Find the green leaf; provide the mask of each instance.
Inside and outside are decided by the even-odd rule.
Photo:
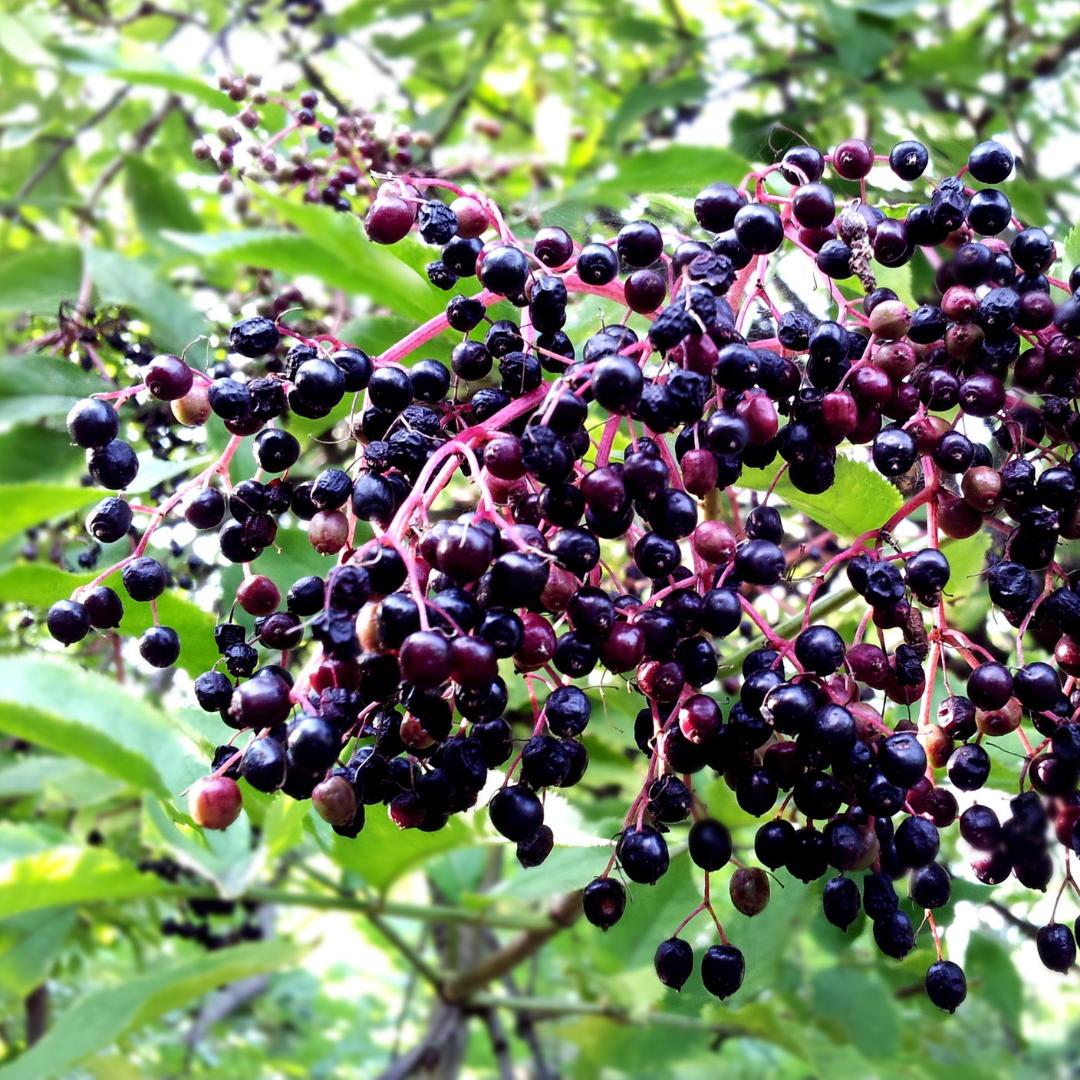
[[[106,303],[127,306],[136,310],[151,325],[154,344],[161,350],[179,354],[206,331],[206,324],[187,298],[180,293],[145,260],[130,258],[117,252],[88,246],[85,252],[87,267],[101,300]]]
[[[244,813],[229,829],[222,831],[203,830],[171,820],[159,801],[149,796],[145,801],[144,838],[148,846],[157,849],[165,848],[181,864],[213,882],[224,896],[239,896],[249,884],[257,863],[252,843],[250,822]]]
[[[171,887],[151,873],[142,873],[130,862],[103,848],[81,848],[73,846],[61,846],[27,855],[0,865],[0,918],[57,907],[152,896],[169,892]]]
[[[80,1000],[59,1018],[43,1039],[6,1068],[0,1069],[0,1080],[45,1080],[66,1072],[83,1059],[108,1046],[129,1031],[141,1027],[223,985],[256,975],[296,965],[307,949],[283,939],[238,946],[161,967],[119,985],[98,990]]]
[[[820,971],[812,978],[811,991],[816,1011],[822,1018],[835,1021],[847,1038],[863,1055],[874,1060],[883,1060],[895,1055],[900,1045],[900,1015],[895,1001],[884,985],[868,971],[855,967],[839,966]]]
[[[628,196],[659,192],[677,196],[695,196],[709,183],[720,180],[736,184],[751,170],[746,160],[727,150],[705,147],[673,145],[664,149],[640,151],[619,165],[615,178],[589,182],[569,190],[564,198],[566,202],[583,201],[601,202],[608,200],[625,202]]]
[[[76,912],[71,908],[56,908],[0,920],[0,988],[13,995],[24,996],[44,980],[76,920]]]
[[[253,189],[257,199],[320,246],[327,257],[341,259],[363,284],[357,291],[363,292],[377,302],[401,314],[423,320],[441,312],[445,306],[445,297],[412,268],[403,263],[394,250],[369,241],[357,215],[339,212],[323,205],[293,201],[259,189]]]
[[[980,589],[981,574],[985,566],[987,552],[992,539],[991,530],[983,529],[969,538],[957,540],[946,540],[942,545],[942,553],[947,557],[950,567],[950,576],[944,592],[946,607],[958,607],[964,604],[972,593]]]
[[[173,177],[156,168],[141,156],[129,154],[125,156],[125,174],[127,190],[138,223],[143,233],[170,230],[184,233],[202,231],[202,222],[193,210],[186,194]]]
[[[1017,1025],[1022,1010],[1023,984],[1010,955],[997,941],[987,935],[975,932],[970,937],[964,960],[964,966],[970,983],[979,982],[978,992],[1001,1016],[1004,1021],[1011,1026]]]
[[[227,94],[201,79],[175,72],[152,70],[130,70],[126,68],[119,68],[106,73],[130,84],[163,88],[182,96],[194,98],[202,103],[232,114],[239,112],[240,106],[229,98]]]
[[[1063,261],[1062,278],[1067,280],[1073,269],[1080,264],[1080,224],[1073,227],[1065,237]]]
[[[220,658],[212,638],[215,616],[187,599],[179,590],[169,589],[157,599],[159,622],[176,630],[181,639],[181,650],[178,665],[194,677],[209,669]],[[60,599],[68,599],[74,590],[94,580],[97,575],[92,573],[72,574],[47,564],[33,563],[14,566],[0,571],[0,603],[21,603],[44,610]],[[153,622],[153,613],[149,605],[127,601],[119,633],[129,637],[139,637]],[[103,582],[124,595],[120,576],[118,572]]]
[[[899,492],[867,463],[838,455],[836,462],[836,479],[832,488],[823,495],[809,495],[796,489],[785,473],[775,487],[775,494],[780,500],[795,509],[804,512],[819,524],[848,540],[884,525],[903,502]],[[737,486],[762,491],[767,490],[776,476],[778,466],[763,470],[744,469]]]
[[[8,540],[29,528],[49,521],[60,516],[70,514],[98,501],[100,494],[92,489],[40,483],[0,484],[0,544]]]
[[[356,839],[350,840],[332,833],[329,855],[339,866],[360,874],[368,885],[383,892],[395,881],[428,860],[449,850],[475,842],[476,834],[457,817],[452,817],[444,828],[434,833],[424,833],[417,830],[400,831],[381,806],[369,807],[365,828]]]
[[[36,481],[77,481],[84,471],[84,464],[81,454],[72,451],[70,438],[66,433],[38,426],[20,424],[0,434],[0,461],[4,461],[4,474],[7,481],[17,483]]]
[[[71,665],[49,660],[6,657],[0,659],[0,730],[53,751],[75,757],[110,775],[166,799],[177,795],[207,771],[205,762],[192,742],[162,714],[106,677],[79,670]]]
[[[63,302],[75,303],[79,294],[82,271],[82,256],[78,248],[68,244],[45,244],[35,246],[32,251],[18,254],[0,263],[0,310],[8,312],[26,312],[55,315]]]
[[[632,87],[623,97],[609,125],[608,138],[612,145],[617,145],[637,121],[659,109],[702,99],[708,91],[708,83],[701,75],[695,74],[670,79],[657,85],[649,82],[642,82]]]
[[[0,424],[12,424],[23,421],[34,421],[45,417],[66,416],[75,400],[106,390],[107,385],[98,374],[85,371],[77,364],[61,357],[38,354],[0,357]]]

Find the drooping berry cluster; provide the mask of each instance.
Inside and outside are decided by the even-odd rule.
[[[359,835],[369,806],[384,804],[399,827],[435,830],[477,802],[496,768],[504,772],[487,805],[493,827],[514,844],[524,867],[543,863],[555,840],[544,820],[544,792],[582,780],[592,701],[576,681],[619,675],[645,699],[633,735],[649,765],[604,873],[583,891],[586,918],[605,929],[624,915],[627,881],[650,886],[668,870],[668,832],[690,819],[689,856],[705,873],[705,899],[655,954],[659,978],[678,989],[693,971],[693,949],[679,934],[691,917],[708,910],[721,938],[700,960],[704,986],[724,998],[742,985],[744,956],[726,937],[709,898],[710,877],[733,861],[733,838],[693,791],[693,777],[723,774],[743,811],[765,818],[752,844],[758,863],[807,883],[824,877],[824,915],[843,930],[865,909],[882,952],[901,959],[918,932],[893,887],[903,876],[938,945],[925,985],[931,1000],[952,1012],[967,994],[962,970],[943,958],[932,912],[950,901],[951,876],[939,859],[939,831],[957,820],[979,879],[1045,889],[1054,875],[1053,846],[1080,853],[1080,691],[1080,590],[1058,543],[1080,536],[1077,375],[1080,352],[1080,273],[1063,282],[1047,276],[1058,255],[1046,231],[1020,225],[1001,189],[1014,162],[1002,144],[979,144],[961,174],[928,184],[926,148],[907,141],[882,158],[856,139],[828,154],[803,146],[738,185],[711,183],[694,202],[697,238],[640,219],[582,245],[556,226],[519,241],[492,200],[432,176],[384,182],[364,218],[370,240],[391,245],[415,231],[440,253],[427,272],[453,294],[444,312],[377,357],[326,334],[307,340],[260,316],[233,325],[228,346],[238,358],[274,357],[265,375],[204,377],[174,355],[154,359],[141,386],[76,404],[68,426],[98,484],[123,490],[139,467],[111,406],[145,390],[191,426],[219,417],[233,437],[220,459],[165,498],[119,568],[130,599],[151,602],[167,587],[165,571],[145,550],[152,531],[173,512],[217,535],[223,560],[245,566],[237,603],[255,619],[255,639],[229,621],[214,632],[222,663],[195,682],[197,701],[248,740],[222,747],[189,799],[197,823],[223,829],[241,813],[240,776],[258,790],[308,799],[340,835]],[[820,531],[799,542],[773,500],[738,488],[743,468],[770,469],[808,496],[831,490],[843,447],[910,494],[897,513],[846,545]],[[1001,534],[985,578],[991,601],[1017,631],[1015,668],[946,622],[951,565],[940,544],[985,529]],[[289,416],[323,418],[352,395],[355,462],[298,481],[303,446],[287,428]],[[250,567],[273,542],[281,515],[306,523],[313,549],[335,559],[325,576],[299,579],[286,593]],[[117,566],[49,611],[49,630],[64,644],[119,623],[124,604],[103,581]],[[1016,732],[1027,756],[1007,820],[969,796],[987,785],[991,761],[983,743]],[[571,295],[603,296],[648,319],[644,337],[625,324],[601,325],[576,344],[564,330]],[[779,262],[807,258],[833,317],[773,300]],[[936,268],[936,292],[914,309],[876,281],[877,270],[917,258]],[[838,595],[844,577],[866,607],[852,641],[812,617],[819,598]],[[885,163],[918,201],[902,218],[868,202],[865,178]],[[508,698],[500,660],[526,678],[536,726],[520,740],[504,717]],[[729,884],[735,908],[752,916],[769,902],[769,874],[740,862]],[[86,525],[104,543],[132,527],[133,507],[109,495]],[[1066,971],[1076,954],[1071,930],[1054,920],[1038,936],[1046,966]],[[458,518],[437,517],[440,495],[459,472],[475,487],[476,507]],[[163,667],[177,660],[177,634],[155,624],[139,644],[146,662]],[[459,335],[450,363],[406,360],[447,329]],[[251,436],[259,475],[233,484],[228,471],[238,445]],[[763,613],[765,599],[797,603],[797,628],[782,635]],[[1051,662],[1023,658],[1026,632],[1053,641]],[[822,180],[827,169],[862,192],[846,200]],[[789,576],[804,556],[817,564],[808,590]],[[489,319],[487,309],[507,299],[522,317]],[[940,671],[949,691],[934,720],[933,690]],[[738,650],[738,679],[716,682]],[[962,695],[952,687],[957,663],[969,672]],[[729,644],[759,631],[752,648]]]

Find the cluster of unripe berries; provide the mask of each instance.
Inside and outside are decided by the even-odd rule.
[[[435,830],[477,802],[495,768],[506,772],[486,809],[525,867],[543,863],[555,840],[544,820],[544,793],[583,779],[591,699],[574,681],[621,678],[645,699],[633,735],[649,766],[605,873],[584,890],[585,917],[605,930],[624,915],[627,881],[650,886],[668,870],[667,832],[690,820],[689,857],[709,875],[733,861],[733,838],[693,793],[693,776],[722,774],[745,812],[765,819],[752,846],[760,866],[808,882],[825,877],[824,915],[845,931],[865,909],[881,951],[902,959],[918,933],[892,883],[906,876],[910,900],[929,915],[951,899],[950,873],[939,860],[939,830],[958,822],[979,879],[1045,889],[1054,874],[1053,844],[1080,852],[1080,691],[1080,583],[1059,566],[1059,541],[1080,537],[1077,384],[1080,302],[1047,275],[1057,255],[1046,232],[1015,223],[1007,196],[992,186],[1010,176],[1013,157],[997,142],[975,147],[964,175],[945,179],[901,219],[859,199],[839,203],[823,172],[863,182],[878,159],[855,139],[828,155],[801,146],[741,187],[712,183],[694,202],[700,239],[632,220],[613,238],[576,240],[556,226],[520,242],[487,198],[420,176],[383,183],[364,220],[371,241],[390,245],[415,231],[439,252],[427,269],[432,282],[453,292],[446,313],[377,358],[326,336],[287,347],[275,322],[256,316],[231,327],[229,351],[248,361],[270,356],[266,374],[200,376],[174,355],[154,359],[144,387],[190,426],[218,416],[235,439],[251,437],[260,475],[223,491],[214,484],[228,456],[165,503],[198,530],[217,529],[222,559],[246,566],[236,603],[255,619],[253,636],[235,622],[216,627],[220,664],[195,681],[199,704],[249,739],[219,748],[211,776],[191,789],[190,811],[200,825],[225,828],[241,811],[240,777],[259,790],[308,799],[340,835],[357,836],[369,807],[382,803],[399,827]],[[788,579],[800,548],[774,504],[738,493],[743,467],[783,470],[798,491],[819,495],[833,487],[838,447],[854,444],[882,475],[915,491],[901,512],[827,562],[868,605],[855,643],[809,618],[790,641],[768,629],[753,599],[787,592],[809,605]],[[1051,658],[1006,668],[946,624],[943,597],[952,571],[939,539],[968,537],[988,526],[1007,538],[985,573],[991,600],[1014,627],[1059,639]],[[138,466],[108,402],[94,398],[73,408],[68,426],[98,484],[123,490]],[[773,260],[802,251],[834,291],[833,279],[858,278],[864,299],[835,294],[837,318],[820,320],[802,306],[781,312],[769,297]],[[290,414],[319,420],[352,395],[356,461],[297,483],[303,448],[287,428]],[[987,785],[991,765],[983,741],[1015,732],[1026,722],[1041,737],[1004,823],[988,806],[958,802]],[[281,593],[271,579],[251,571],[285,514],[306,525],[312,547],[336,561]],[[51,608],[48,628],[64,644],[120,623],[121,598],[101,583]],[[574,343],[564,329],[571,294],[601,294],[648,318],[647,333],[611,324]],[[874,265],[898,266],[921,250],[939,262],[935,294],[914,310],[874,281]],[[721,998],[740,988],[745,962],[717,925],[722,940],[701,958],[703,984]],[[964,693],[947,697],[934,724],[925,703],[937,673],[924,665],[948,652],[971,666]],[[528,737],[518,738],[505,717],[509,665],[543,693]],[[144,553],[146,534],[121,574],[131,600],[154,600],[167,585],[163,567]],[[939,952],[925,983],[931,1000],[951,1012],[967,994],[962,970]],[[87,529],[105,543],[128,532],[133,512],[121,496],[107,496],[89,516]],[[753,915],[768,903],[769,874],[741,863],[730,882],[736,908]],[[678,989],[691,974],[694,953],[677,933],[656,952],[659,978]],[[440,494],[459,470],[476,486],[476,508],[456,518],[435,512]],[[767,636],[743,656],[739,680],[716,687],[726,640],[751,634],[754,622]],[[1075,956],[1071,930],[1055,921],[1039,933],[1047,966],[1065,971]],[[919,182],[929,161],[925,147],[911,142],[895,146],[887,162],[898,179]],[[175,663],[177,635],[155,625],[139,645],[149,664]],[[446,329],[457,335],[449,364],[400,360]],[[929,523],[917,550],[895,548],[896,526],[923,509]],[[731,525],[701,512],[726,492]],[[490,319],[487,307],[506,299],[523,317]],[[884,722],[887,702],[921,719]],[[775,171],[791,190],[773,195],[767,182]],[[357,523],[370,523],[374,539],[356,543]]]
[[[327,205],[343,212],[351,211],[354,197],[370,195],[374,189],[370,174],[398,173],[408,169],[413,162],[413,147],[425,148],[430,145],[427,134],[403,129],[386,131],[376,115],[359,108],[333,118],[321,115],[319,97],[315,90],[302,90],[294,102],[288,96],[274,98],[259,86],[259,76],[221,77],[218,85],[235,102],[245,104],[232,123],[225,123],[193,143],[192,154],[197,161],[212,164],[220,175],[219,190],[223,195],[232,192],[236,181],[275,184],[284,192],[301,189],[305,201]],[[244,134],[255,132],[264,125],[259,109],[267,104],[284,110],[286,122],[282,129],[261,140]]]

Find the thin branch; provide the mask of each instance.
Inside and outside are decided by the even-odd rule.
[[[492,1007],[483,1011],[482,1016],[491,1038],[492,1048],[499,1070],[500,1080],[514,1080],[513,1060],[510,1050],[510,1045],[504,1028],[496,1010]]]
[[[273,889],[252,889],[236,899],[248,899],[256,902],[328,910],[350,911],[366,915],[370,914],[419,920],[425,922],[485,926],[497,928],[529,930],[543,930],[559,927],[548,914],[537,912],[523,911],[500,913],[468,908],[405,903],[346,895],[326,895],[292,892]],[[164,891],[171,895],[212,898],[218,895],[203,888],[171,888]]]
[[[89,117],[76,129],[74,134],[60,139],[50,154],[27,178],[19,189],[16,198],[24,200],[32,191],[56,165],[69,148],[74,146],[79,136],[99,124],[124,100],[131,89],[130,85],[124,85],[99,109]]]
[[[581,913],[581,892],[577,891],[560,898],[552,907],[550,913],[551,924],[547,928],[526,930],[511,942],[486,957],[474,966],[444,981],[442,991],[445,998],[450,1001],[458,1001],[469,998],[476,991],[506,974],[537,951],[562,929],[573,924]]]
[[[644,1026],[653,1025],[707,1032],[721,1039],[747,1035],[747,1029],[739,1025],[710,1023],[699,1018],[657,1011],[649,1011],[639,1016],[626,1009],[607,1003],[568,1000],[564,999],[480,993],[470,998],[470,1004],[479,1008],[504,1008],[514,1011],[525,1010],[538,1019],[551,1019],[568,1015],[594,1015],[632,1026]]]
[[[1006,907],[997,901],[988,900],[984,903],[1003,918],[1006,922],[1020,931],[1026,937],[1032,940],[1037,939],[1038,928],[1026,919],[1016,915]]]
[[[123,168],[128,154],[141,152],[148,145],[172,112],[181,105],[180,97],[171,93],[163,105],[135,132],[130,149],[125,153],[119,154],[103,170],[87,198],[82,210],[86,214],[91,214],[104,191]]]

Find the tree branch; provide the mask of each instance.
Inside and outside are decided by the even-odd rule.
[[[131,89],[130,85],[124,85],[96,112],[89,117],[76,129],[74,133],[59,140],[51,153],[27,178],[18,190],[16,199],[25,199],[33,190],[56,165],[63,156],[76,142],[79,135],[91,129],[101,122],[124,100]]]
[[[512,941],[486,957],[474,966],[444,981],[442,985],[443,997],[449,1001],[460,1001],[468,998],[476,991],[504,975],[536,952],[561,930],[572,925],[581,914],[581,892],[577,891],[557,899],[549,914],[551,925],[547,928],[526,930]]]

